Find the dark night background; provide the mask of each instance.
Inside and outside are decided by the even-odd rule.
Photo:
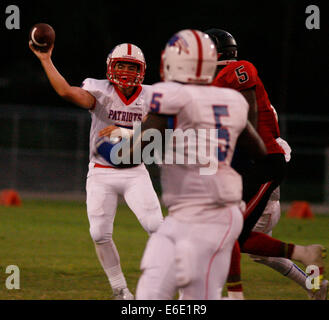
[[[305,1],[301,0],[267,1],[164,1],[145,2],[131,1],[14,1],[0,0],[0,165],[5,168],[9,158],[11,168],[1,172],[2,187],[11,186],[22,190],[29,189],[48,191],[71,190],[74,183],[76,190],[84,190],[84,178],[88,160],[89,124],[84,119],[90,119],[85,111],[72,105],[58,97],[50,85],[38,60],[28,47],[28,36],[30,29],[35,23],[44,22],[52,25],[56,32],[55,48],[52,56],[54,64],[71,85],[79,86],[86,77],[105,79],[106,58],[110,50],[119,43],[130,42],[139,46],[144,52],[147,64],[145,83],[150,84],[159,81],[159,71],[160,53],[171,36],[179,30],[190,28],[204,30],[215,27],[227,30],[233,34],[239,45],[239,58],[251,61],[256,67],[273,104],[278,112],[282,137],[288,141],[294,151],[288,176],[282,187],[282,199],[288,200],[301,199],[312,201],[329,201],[329,170],[329,148],[327,157],[325,151],[329,146],[329,92],[328,88],[329,70],[329,1]],[[5,25],[5,8],[12,3],[20,7],[21,30],[6,30]],[[318,5],[320,12],[320,29],[308,30],[305,25],[307,5]],[[61,159],[55,156],[58,150],[63,155]],[[72,167],[76,170],[73,178]],[[76,165],[69,166],[70,161]],[[50,174],[49,166],[54,173]]]
[[[313,1],[205,1],[199,2],[177,1],[145,3],[138,1],[133,2],[107,1],[92,1],[53,2],[43,1],[1,1],[0,14],[0,36],[1,40],[0,61],[0,76],[2,83],[0,90],[1,103],[6,102],[36,104],[66,105],[51,89],[42,71],[39,63],[27,46],[28,33],[32,25],[39,22],[46,22],[53,26],[56,32],[56,39],[53,60],[58,69],[72,85],[79,85],[85,77],[104,78],[106,57],[111,48],[122,42],[131,42],[141,47],[147,60],[147,72],[145,83],[151,84],[159,80],[158,72],[160,52],[166,42],[176,31],[187,28],[194,28],[202,30],[212,27],[225,29],[234,35],[239,45],[239,57],[253,62],[257,68],[268,92],[272,103],[279,113],[329,114],[327,103],[329,96],[327,87],[329,66],[328,61],[329,52],[328,45],[329,34],[328,29],[329,12],[327,2]],[[21,14],[21,30],[5,30],[5,7],[10,4],[15,4],[19,6]],[[312,4],[319,5],[321,14],[320,30],[309,30],[305,28],[306,6]]]

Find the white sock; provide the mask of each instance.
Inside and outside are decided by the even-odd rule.
[[[121,268],[119,255],[115,245],[113,241],[109,241],[105,243],[95,243],[95,247],[98,258],[107,276],[111,286],[113,290],[119,288],[126,288],[127,284]]]
[[[118,265],[105,270],[106,275],[107,274],[110,284],[113,290],[120,288],[126,288],[127,286],[127,284],[124,276],[122,272],[121,267],[122,266]]]
[[[306,285],[306,281],[307,275],[296,265],[290,260],[285,258],[275,257],[269,257],[267,258],[259,259],[255,260],[255,261],[263,264],[268,266],[277,271],[283,275],[286,276],[298,284],[306,290],[307,290]]]
[[[307,276],[304,272],[304,271],[300,269],[297,265],[293,264],[292,268],[291,269],[287,275],[286,273],[286,276],[294,281],[306,290],[308,290],[306,286],[306,282]]]

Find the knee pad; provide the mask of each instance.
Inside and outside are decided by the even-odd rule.
[[[185,241],[179,241],[181,242],[177,242],[175,250],[175,256],[176,268],[177,272],[176,275],[176,279],[178,287],[183,287],[187,285],[192,281],[193,275],[192,267],[189,255],[190,255],[190,251],[192,250],[191,245],[189,242]]]
[[[107,228],[100,226],[91,226],[89,230],[92,239],[95,243],[99,243],[99,244],[108,242],[112,240],[112,232],[106,230]]]
[[[263,214],[267,214],[276,215],[280,214],[281,211],[280,202],[279,200],[269,200],[264,210]]]
[[[168,292],[163,288],[160,290],[159,288],[155,288],[153,283],[149,282],[146,278],[149,276],[147,276],[143,273],[140,278],[137,285],[136,292],[136,297],[135,295],[136,300],[170,300],[174,299],[170,292]]]
[[[269,199],[271,201],[279,201],[280,199],[280,186],[278,186],[272,193]]]
[[[269,234],[278,222],[280,218],[281,214],[280,202],[278,201],[273,201],[269,200],[265,209],[263,213],[259,219],[258,220],[253,230],[254,231],[262,232],[266,234]]]
[[[162,215],[152,214],[145,216],[141,219],[141,223],[147,232],[150,234],[154,233],[159,227],[163,221],[163,219]]]

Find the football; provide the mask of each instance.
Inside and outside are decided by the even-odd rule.
[[[38,50],[42,52],[47,52],[55,40],[55,32],[53,28],[48,24],[44,23],[38,23],[33,26],[30,31],[29,38],[33,43],[33,46]]]

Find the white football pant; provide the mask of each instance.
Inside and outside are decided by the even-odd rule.
[[[243,221],[242,213],[236,205],[228,208],[217,209],[216,221],[202,223],[182,222],[171,216],[166,217],[162,225],[150,238],[147,244],[141,264],[143,274],[139,280],[136,292],[136,299],[143,300],[163,300],[172,299],[180,288],[181,299],[190,300],[216,300],[221,298],[221,290],[225,283],[229,270],[232,248],[242,229]]]
[[[163,220],[160,204],[156,193],[155,192],[148,172],[144,165],[132,168],[124,169],[100,168],[95,168],[90,164],[86,187],[87,195],[87,210],[90,227],[90,233],[92,238],[95,243],[103,243],[112,240],[113,225],[118,203],[118,196],[122,195],[130,209],[132,210],[143,227],[149,234],[157,230]]]

